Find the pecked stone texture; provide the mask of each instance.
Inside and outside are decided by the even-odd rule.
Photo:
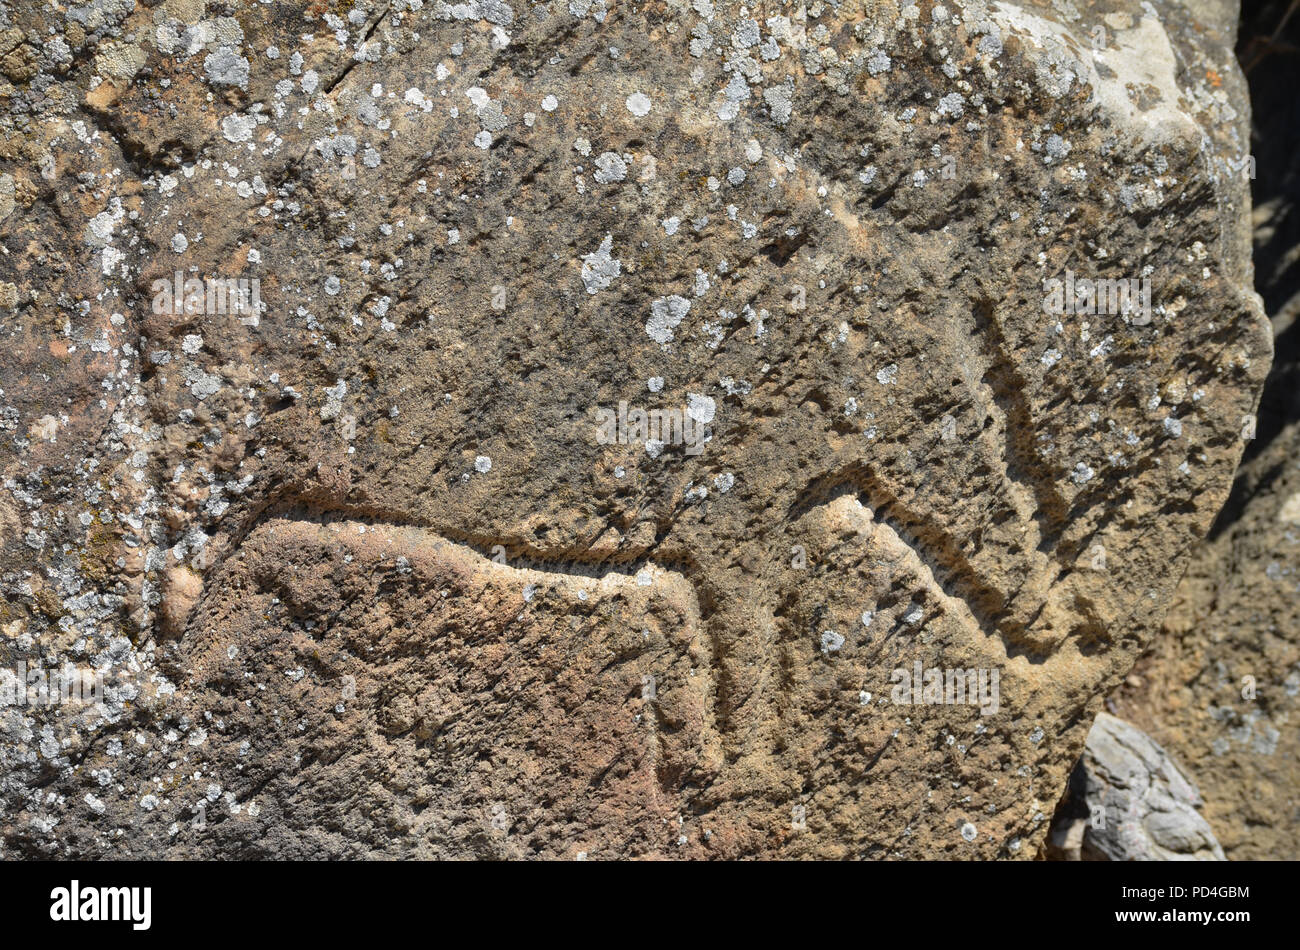
[[[232,3],[108,0],[53,13],[0,2],[6,38],[0,225],[0,423],[0,630],[4,665],[73,662],[104,674],[103,703],[0,707],[0,838],[5,856],[1032,857],[1099,705],[1150,640],[1193,544],[1225,499],[1270,356],[1270,335],[1250,286],[1248,195],[1229,164],[1248,149],[1243,90],[1222,25],[1175,3],[1071,5],[606,3]],[[1069,273],[1087,279],[1149,279],[1150,312],[1045,313],[1045,282]],[[169,309],[162,290],[175,276],[258,280],[259,314]],[[918,668],[970,673],[966,702],[895,681]],[[639,431],[637,411],[675,413],[672,429]]]

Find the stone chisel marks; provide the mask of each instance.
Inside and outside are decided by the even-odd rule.
[[[72,708],[0,706],[0,842],[6,855],[112,857],[1028,857],[1036,854],[1097,704],[1149,641],[1192,544],[1227,491],[1268,357],[1267,333],[1249,286],[1245,185],[1203,157],[1249,150],[1230,40],[1172,1],[1106,12],[1107,48],[1090,45],[1094,21],[1004,2],[761,11],[730,4],[323,3],[294,10],[241,0],[228,9],[167,0],[151,6],[11,7],[0,41],[0,244],[0,668],[57,655],[104,672],[104,702]],[[1054,307],[1048,286],[1068,280],[1150,281],[1142,309]],[[1000,675],[997,708],[896,689],[895,673]],[[216,290],[256,286],[259,310],[231,309]]]

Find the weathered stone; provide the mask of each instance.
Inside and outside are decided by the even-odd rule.
[[[2,659],[70,658],[104,672],[102,706],[0,709],[0,842],[14,855],[1032,857],[1097,706],[1148,643],[1195,541],[1225,498],[1269,357],[1269,334],[1250,284],[1246,186],[1212,159],[1247,149],[1244,99],[1226,35],[1177,4],[1099,4],[1082,14],[1023,4],[800,6],[755,16],[728,5],[358,3],[341,8],[249,3],[199,24],[175,20],[179,6],[103,5],[75,16],[92,44],[62,80],[14,87],[23,104],[6,129],[32,158],[3,168],[34,200],[1,222],[0,277],[21,290],[0,354],[0,475],[19,524],[0,549]],[[1149,304],[1055,313],[1046,280],[1148,280]],[[258,314],[185,299],[187,278],[258,279]],[[137,44],[113,76],[93,74],[108,43]],[[56,12],[26,11],[24,27],[67,29]]]
[[[1084,752],[1071,778],[1069,792],[1058,811],[1049,844],[1049,854],[1057,859],[1126,861],[1175,860],[1224,860],[1224,854],[1208,823],[1197,811],[1204,803],[1194,783],[1156,742],[1136,727],[1106,713],[1100,713],[1090,732]]]
[[[1230,860],[1300,859],[1300,624],[1300,344],[1300,295],[1295,266],[1300,240],[1300,107],[1293,94],[1293,61],[1269,40],[1285,12],[1285,5],[1265,5],[1243,27],[1241,60],[1250,66],[1255,146],[1249,164],[1239,165],[1237,174],[1254,180],[1256,282],[1273,325],[1277,354],[1262,397],[1255,439],[1249,445],[1230,498],[1205,543],[1196,552],[1174,598],[1165,627],[1131,678],[1112,699],[1113,708],[1157,738],[1195,777],[1205,799],[1205,812]]]

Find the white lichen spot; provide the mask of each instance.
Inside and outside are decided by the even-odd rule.
[[[607,151],[599,155],[595,162],[597,169],[593,176],[596,181],[601,184],[609,184],[624,180],[627,173],[627,166],[622,157],[614,152]]]
[[[646,332],[652,339],[661,344],[665,344],[673,339],[673,332],[681,323],[689,312],[692,303],[686,299],[676,294],[655,299],[651,305],[651,315],[646,324]]]
[[[959,118],[963,115],[965,102],[964,97],[959,93],[954,92],[944,96],[940,100],[936,112],[941,117]]]
[[[646,116],[651,110],[652,104],[650,98],[639,91],[628,96],[625,101],[625,105],[628,111],[638,118]]]
[[[246,90],[249,76],[249,61],[235,52],[232,48],[223,46],[206,57],[204,61],[204,70],[209,83],[216,85],[234,85]]]
[[[256,119],[252,116],[235,113],[222,118],[221,126],[222,136],[231,143],[238,143],[250,141],[256,126]]]
[[[582,259],[581,276],[587,293],[593,295],[609,287],[613,280],[619,276],[621,271],[621,261],[611,256],[612,242],[612,235],[607,234],[596,252],[584,255]]]
[[[689,393],[687,411],[690,418],[701,424],[709,424],[714,420],[716,412],[716,403],[710,396],[694,393]]]

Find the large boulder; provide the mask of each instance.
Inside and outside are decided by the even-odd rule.
[[[1099,704],[1150,641],[1194,543],[1226,498],[1270,357],[1269,329],[1250,287],[1246,102],[1223,23],[1176,3],[789,4],[549,2],[235,3],[111,1],[56,10],[0,5],[11,39],[0,151],[14,206],[0,221],[1,422],[0,654],[7,665],[68,662],[103,674],[100,700],[0,708],[0,838],[7,856],[1033,857]],[[261,309],[238,311],[186,280],[255,280]]]
[[[1290,93],[1295,60],[1286,53],[1286,35],[1270,40],[1288,13],[1286,3],[1259,3],[1244,20],[1240,48],[1255,102],[1253,171],[1256,281],[1274,330],[1276,354],[1258,412],[1257,438],[1248,447],[1228,502],[1205,542],[1195,553],[1174,598],[1165,626],[1132,676],[1113,697],[1113,707],[1151,733],[1197,777],[1208,815],[1230,860],[1300,859],[1300,634],[1300,347],[1300,202],[1300,102]]]

